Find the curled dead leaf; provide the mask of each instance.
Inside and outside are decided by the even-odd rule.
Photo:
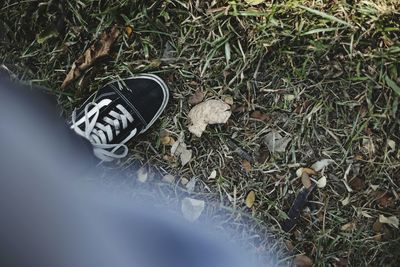
[[[222,101],[218,100],[208,100],[197,105],[191,109],[188,115],[191,121],[192,125],[189,126],[189,131],[194,134],[199,138],[205,130],[208,124],[226,123],[231,115],[230,106]]]
[[[61,86],[62,91],[70,84],[78,78],[87,70],[90,68],[101,59],[109,55],[110,50],[112,45],[116,41],[120,34],[119,28],[115,24],[110,31],[102,33],[101,37],[90,46],[73,64],[69,72],[63,82]]]

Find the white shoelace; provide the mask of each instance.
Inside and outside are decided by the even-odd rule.
[[[128,153],[128,147],[124,144],[135,135],[137,131],[132,131],[128,137],[125,140],[118,144],[109,144],[120,132],[128,127],[128,123],[132,123],[134,119],[130,113],[120,104],[115,107],[122,113],[111,111],[104,119],[105,124],[97,121],[100,111],[98,104],[94,103],[90,103],[86,105],[84,112],[85,114],[84,121],[85,127],[82,131],[76,121],[76,111],[75,109],[72,115],[72,124],[71,128],[79,135],[89,140],[93,146],[94,153],[101,161],[111,161],[126,157]],[[116,131],[114,136],[113,128]]]

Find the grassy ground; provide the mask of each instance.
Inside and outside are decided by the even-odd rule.
[[[198,178],[195,195],[218,200],[220,208],[230,213],[229,225],[248,223],[259,234],[251,236],[258,251],[263,250],[264,228],[287,242],[291,254],[304,254],[313,260],[315,266],[396,266],[400,260],[400,231],[391,225],[378,223],[379,215],[400,217],[400,153],[399,104],[400,88],[400,4],[397,0],[377,1],[265,1],[261,5],[250,6],[242,0],[200,1],[189,0],[147,1],[122,0],[40,1],[5,1],[0,6],[0,53],[2,62],[24,79],[53,89],[67,112],[107,81],[134,73],[151,72],[161,75],[170,85],[172,98],[166,112],[150,133],[131,145],[132,156],[122,167],[127,168],[132,160],[159,166],[159,171],[181,177],[175,182],[179,187],[184,179]],[[131,37],[125,32],[114,46],[112,56],[89,71],[83,79],[62,92],[59,88],[74,60],[105,30],[115,24],[134,27]],[[197,138],[188,132],[188,99],[198,90],[204,91],[206,98],[233,99],[233,115],[227,124],[209,127],[203,137]],[[328,186],[313,192],[311,204],[303,210],[298,226],[290,233],[285,233],[280,226],[302,185],[295,173],[298,167],[310,166],[313,162],[326,158],[336,161],[325,170]],[[184,168],[170,153],[170,146],[161,144],[161,137],[167,135],[177,139],[182,132],[193,153],[193,159]],[[271,129],[291,138],[285,153],[270,153],[263,141]],[[252,190],[256,193],[256,201],[251,210],[244,206],[245,195]],[[215,179],[207,179],[214,169],[217,174]],[[345,188],[345,179],[350,189]]]

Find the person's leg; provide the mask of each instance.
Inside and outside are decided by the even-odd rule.
[[[250,257],[242,250],[234,249],[219,233],[212,236],[204,231],[205,225],[188,225],[150,206],[142,207],[135,206],[121,194],[109,194],[101,184],[89,184],[81,182],[85,170],[91,166],[90,150],[84,148],[88,143],[73,133],[58,117],[54,108],[39,95],[13,87],[9,84],[0,84],[0,208],[2,215],[0,222],[0,249],[3,255],[0,259],[0,266],[108,266],[173,267],[220,267],[253,266]]]
[[[93,246],[96,239],[95,229],[84,219],[86,205],[78,200],[81,195],[74,184],[81,179],[93,165],[93,156],[90,143],[85,139],[78,136],[68,128],[65,122],[59,118],[55,103],[34,90],[5,81],[0,84],[0,209],[2,213],[0,224],[0,234],[1,266],[112,266],[112,254],[108,255],[107,248],[103,245]],[[96,265],[99,260],[103,261],[101,265]]]

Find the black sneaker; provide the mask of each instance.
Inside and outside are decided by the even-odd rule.
[[[71,128],[78,134],[89,140],[93,146],[95,156],[104,161],[110,161],[125,157],[128,153],[128,149],[126,143],[139,134],[145,132],[158,118],[164,110],[167,104],[169,97],[169,91],[167,86],[163,80],[156,75],[146,74],[142,74],[126,79],[112,82],[106,85],[88,99],[79,109],[75,110],[72,116]]]

